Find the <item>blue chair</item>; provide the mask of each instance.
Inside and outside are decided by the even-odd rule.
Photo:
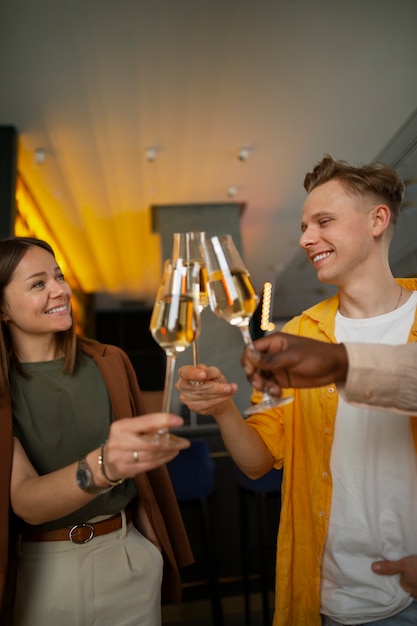
[[[204,547],[207,573],[210,589],[213,622],[214,626],[223,626],[224,622],[215,555],[215,548],[209,506],[209,496],[214,492],[215,467],[207,441],[200,439],[192,439],[190,447],[180,452],[181,453],[166,465],[179,503],[194,503],[198,505],[200,511],[202,526],[202,536]]]
[[[257,539],[257,546],[262,603],[262,617],[264,626],[270,626],[271,622],[269,595],[269,584],[270,574],[268,566],[268,535],[274,534],[275,539],[272,547],[275,564],[276,541],[280,514],[281,498],[282,470],[273,469],[257,481],[249,478],[235,465],[235,476],[239,491],[240,521],[241,543],[243,578],[243,585],[245,605],[245,623],[250,625],[250,595],[251,543],[250,539],[254,534],[250,526],[250,520],[254,518],[257,529],[255,535]],[[267,499],[271,497],[275,497],[277,504],[276,518],[273,523],[273,528],[268,527]],[[250,500],[255,500],[255,515],[250,516],[248,506]]]

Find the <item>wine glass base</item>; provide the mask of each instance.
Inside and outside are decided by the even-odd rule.
[[[288,404],[295,399],[291,396],[280,398],[270,398],[253,405],[244,411],[244,414],[248,416],[252,415],[271,409]]]
[[[181,450],[189,447],[189,440],[178,436],[169,431],[158,431],[152,434],[142,435],[143,438],[153,445],[162,449],[176,449]]]

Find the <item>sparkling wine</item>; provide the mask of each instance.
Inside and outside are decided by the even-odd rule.
[[[198,321],[196,315],[193,297],[188,295],[176,295],[178,296],[167,295],[156,301],[152,314],[150,325],[150,330],[156,342],[168,353],[179,353],[184,351],[196,338],[198,331]]]
[[[198,259],[191,259],[191,260],[183,262],[184,267],[196,264],[199,269],[199,289],[198,304],[200,312],[209,305],[209,293],[208,274],[207,269],[203,261]]]
[[[208,273],[206,267],[200,261],[200,277],[199,304],[200,312],[209,305],[209,296]]]
[[[211,276],[210,285],[210,293],[209,295],[213,312],[218,316],[234,326],[242,326],[247,325],[258,303],[258,299],[248,273],[243,271],[232,271],[228,275],[220,271],[216,272]]]

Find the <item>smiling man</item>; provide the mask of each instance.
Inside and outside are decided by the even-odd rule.
[[[320,604],[325,624],[408,624],[417,619],[416,604],[397,578],[381,578],[372,573],[372,563],[379,559],[399,559],[417,554],[417,538],[414,530],[417,511],[413,494],[417,486],[417,459],[409,417],[399,418],[388,411],[380,413],[369,408],[355,408],[340,399],[333,405],[329,395],[336,395],[332,386],[314,392],[301,394],[299,419],[310,419],[318,431],[312,435],[310,454],[320,456],[317,435],[322,436],[321,457],[321,480],[316,477],[316,494],[309,494],[321,510],[311,511],[313,515],[322,515],[323,521],[315,527],[316,551],[320,561]],[[403,184],[395,171],[381,164],[373,164],[356,168],[326,157],[305,178],[304,185],[308,193],[302,212],[302,234],[300,242],[320,281],[338,286],[338,295],[313,307],[288,324],[286,331],[334,342],[361,342],[398,344],[416,340],[416,281],[398,281],[394,279],[388,261],[389,248],[403,195]],[[316,416],[306,406],[307,396],[315,406]],[[331,485],[328,489],[324,483],[331,478]]]
[[[257,478],[273,467],[284,468],[283,494],[278,543],[274,626],[364,625],[387,626],[417,624],[417,604],[410,578],[417,576],[414,565],[417,552],[417,452],[417,421],[393,412],[349,405],[337,393],[336,384],[331,384],[315,389],[289,389],[283,393],[294,396],[294,403],[243,420],[233,402],[236,385],[227,383],[217,367],[181,368],[178,386],[182,401],[196,412],[214,415],[225,443],[237,465],[252,478]],[[384,343],[394,345],[417,340],[417,279],[395,280],[389,265],[388,253],[404,192],[403,182],[392,168],[379,164],[354,167],[326,155],[305,178],[306,199],[302,211],[300,243],[321,282],[337,285],[338,294],[303,312],[284,327],[285,332],[333,343],[348,342]],[[382,568],[380,561],[401,561],[408,573],[405,577]],[[192,380],[198,380],[203,384],[191,385]]]

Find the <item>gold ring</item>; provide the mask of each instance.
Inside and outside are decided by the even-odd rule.
[[[132,454],[134,462],[139,462],[139,455],[138,450],[137,452],[136,450],[132,452]]]
[[[205,381],[197,381],[193,380],[189,382],[191,383],[190,384],[194,386],[199,386],[205,383],[203,382]]]

